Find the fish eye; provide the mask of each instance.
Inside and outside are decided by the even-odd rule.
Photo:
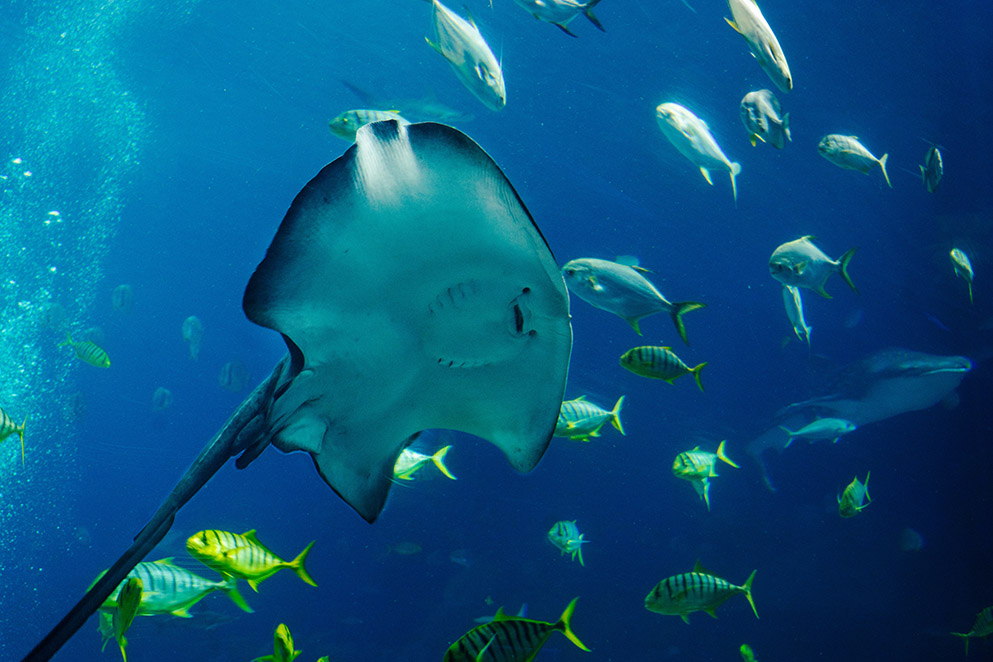
[[[566,268],[565,273],[568,276],[572,276],[575,274],[575,270],[573,269],[567,269]]]

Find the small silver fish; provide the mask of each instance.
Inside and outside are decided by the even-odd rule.
[[[456,75],[469,90],[485,105],[492,110],[499,111],[506,105],[506,89],[501,65],[472,19],[466,20],[446,7],[437,0],[432,0],[433,8],[432,13],[436,36],[436,42],[427,38],[427,43],[448,61]]]
[[[856,424],[849,420],[837,418],[819,418],[798,430],[793,431],[783,426],[779,427],[789,436],[785,447],[789,447],[796,438],[805,438],[811,443],[817,440],[830,440],[836,444],[841,437],[857,429]]]
[[[568,23],[580,14],[584,14],[599,30],[605,31],[602,25],[593,13],[593,7],[598,4],[601,0],[589,0],[585,1],[575,0],[515,0],[516,3],[533,15],[536,19],[550,23],[555,25],[568,35],[575,37],[577,36],[568,29]]]
[[[972,286],[974,274],[970,259],[966,253],[958,248],[953,248],[950,253],[950,258],[952,262],[955,275],[965,280],[968,285],[970,303],[973,303],[973,295]]]
[[[402,124],[410,123],[396,111],[389,110],[354,109],[345,111],[330,120],[329,125],[330,130],[334,135],[350,142],[355,142],[356,133],[360,127],[373,122],[389,120],[395,120]]]
[[[660,128],[665,136],[681,154],[697,166],[708,183],[713,185],[709,170],[714,168],[728,171],[731,179],[733,195],[735,202],[737,198],[735,177],[741,172],[741,166],[736,162],[731,162],[718,145],[705,122],[685,107],[675,103],[663,103],[656,107],[657,120]]]
[[[791,141],[791,135],[789,127],[789,114],[782,115],[781,106],[777,97],[768,88],[749,92],[742,100],[740,104],[740,116],[749,136],[752,146],[756,145],[758,140],[768,143],[781,150],[787,140]]]
[[[841,168],[855,170],[867,174],[877,166],[880,168],[888,186],[892,188],[885,166],[888,158],[888,153],[878,159],[861,144],[856,136],[846,136],[838,134],[830,134],[823,137],[818,145],[818,151],[826,159]]]
[[[848,273],[847,268],[858,247],[846,251],[838,260],[832,260],[811,242],[815,237],[808,235],[796,240],[785,243],[776,248],[770,258],[769,265],[771,276],[787,286],[808,287],[826,298],[832,298],[824,289],[825,282],[831,274],[838,272],[855,292],[858,291]]]
[[[942,156],[937,146],[932,145],[925,156],[925,164],[920,166],[922,177],[926,190],[930,193],[934,193],[937,189],[943,176],[943,163]]]
[[[730,26],[743,36],[756,60],[772,81],[784,92],[789,92],[793,86],[791,75],[785,56],[774,33],[754,0],[728,0],[728,4],[735,20],[725,19]]]
[[[783,290],[783,298],[786,311],[795,333],[798,339],[810,346],[810,337],[811,327],[808,326],[804,318],[803,306],[799,287],[784,285]]]

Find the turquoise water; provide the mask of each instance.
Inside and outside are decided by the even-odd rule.
[[[206,528],[249,530],[287,558],[317,540],[307,566],[320,586],[313,589],[285,571],[244,595],[256,611],[245,615],[223,596],[212,595],[193,608],[194,619],[139,618],[130,633],[129,659],[247,660],[271,652],[274,626],[286,622],[305,658],[436,660],[479,617],[528,604],[530,617],[553,621],[572,597],[580,596],[572,627],[594,653],[583,653],[555,634],[538,660],[736,659],[738,644],[750,643],[759,659],[949,659],[963,650],[948,631],[967,631],[990,594],[988,359],[991,345],[989,152],[991,143],[989,8],[980,3],[845,3],[814,7],[761,3],[790,62],[795,88],[779,97],[791,117],[793,141],[783,151],[749,145],[737,109],[745,92],[772,84],[722,17],[731,15],[722,4],[605,0],[596,9],[604,34],[581,16],[570,24],[575,40],[505,0],[469,2],[478,25],[503,62],[509,102],[498,114],[479,104],[428,45],[430,7],[411,1],[202,2],[11,2],[0,11],[5,44],[0,113],[6,145],[1,173],[0,406],[17,421],[28,415],[25,467],[11,439],[0,446],[0,659],[20,659],[124,549],[192,459],[245,395],[218,386],[222,365],[242,361],[255,384],[285,351],[279,335],[246,322],[240,306],[243,289],[298,190],[348,146],[326,129],[331,116],[363,104],[343,80],[385,99],[436,98],[473,118],[455,123],[494,157],[527,205],[558,259],[636,255],[668,298],[708,304],[685,318],[691,346],[682,346],[664,315],[646,318],[640,338],[621,320],[573,297],[574,348],[567,394],[608,405],[625,394],[625,438],[609,428],[589,445],[556,439],[534,473],[517,475],[493,446],[459,434],[431,433],[426,448],[455,444],[447,459],[457,483],[437,475],[395,488],[381,520],[370,527],[324,485],[305,456],[268,451],[244,472],[228,466],[182,511],[169,537],[153,554],[207,575],[183,550],[186,536]],[[766,458],[774,493],[745,449],[787,404],[833,392],[845,366],[890,346],[974,359],[975,368],[942,404],[866,426],[834,445],[798,443]],[[851,270],[859,295],[832,276],[833,301],[805,295],[812,349],[795,341],[767,262],[775,246],[808,233],[832,257],[859,245]],[[695,560],[738,584],[754,569],[758,621],[741,596],[689,624],[645,611],[643,598],[660,579],[691,569]],[[661,136],[653,110],[662,101],[679,101],[705,119],[729,158],[742,164],[735,206],[726,175],[714,173],[714,187]],[[690,365],[707,360],[702,394],[687,377],[670,386],[622,371],[616,359],[633,345],[670,343]],[[675,454],[699,445],[711,451],[722,438],[741,469],[723,466],[711,489],[711,513],[670,469]],[[877,157],[887,152],[892,191],[880,176],[837,169],[815,153],[822,134],[856,134]],[[586,536],[585,568],[560,555],[544,537],[555,521],[575,519]],[[851,521],[838,518],[835,494],[870,469],[873,505]],[[97,337],[113,364],[99,371],[56,347],[66,334]],[[59,659],[115,659],[114,643],[101,655],[95,618],[68,644]],[[947,174],[936,194],[926,193],[917,170],[929,145],[941,144]],[[969,251],[976,271],[974,305],[947,258],[952,245]],[[201,352],[193,362],[180,327],[193,314],[204,324]],[[111,292],[125,282],[135,293],[130,313],[115,311]],[[920,533],[922,549],[901,550],[904,529]],[[152,393],[169,388],[172,407],[156,412]],[[989,646],[972,642],[971,656],[989,655]]]

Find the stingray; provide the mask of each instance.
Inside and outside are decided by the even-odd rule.
[[[268,447],[309,453],[322,479],[367,521],[374,521],[385,505],[396,457],[423,429],[451,429],[476,435],[498,446],[515,469],[526,473],[538,463],[553,434],[565,386],[572,341],[567,289],[548,244],[509,181],[490,157],[467,136],[443,124],[402,125],[390,120],[360,128],[355,145],[319,173],[297,195],[245,290],[242,308],[251,321],[281,333],[289,350],[215,435],[124,554],[24,660],[49,660],[169,529],[178,511],[232,456],[242,469]]]
[[[962,356],[941,356],[903,349],[894,348],[880,351],[846,368],[843,372],[831,394],[791,404],[777,412],[774,426],[767,430],[749,444],[747,449],[762,469],[766,485],[773,489],[762,455],[768,449],[783,450],[786,440],[780,425],[790,428],[803,426],[818,418],[831,417],[852,421],[859,427],[884,420],[906,412],[927,409],[950,397],[974,364],[970,359]]]

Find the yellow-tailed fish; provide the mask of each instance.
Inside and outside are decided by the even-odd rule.
[[[560,631],[575,645],[586,652],[591,651],[576,636],[571,630],[570,622],[578,598],[573,598],[557,622],[553,623],[506,615],[500,608],[492,622],[483,624],[471,630],[451,645],[444,655],[443,662],[481,662],[532,661],[554,631]]]
[[[112,623],[114,636],[120,648],[124,662],[127,662],[126,650],[127,642],[125,635],[138,612],[143,594],[143,581],[137,577],[130,577],[124,583],[118,595],[117,604],[112,614]]]
[[[752,146],[756,145],[758,141],[767,142],[778,149],[782,149],[787,141],[791,141],[791,134],[789,126],[789,113],[783,115],[778,98],[769,89],[762,89],[747,93],[740,103],[740,116],[744,125],[749,133],[749,139]]]
[[[784,92],[789,92],[793,86],[791,75],[785,56],[775,35],[759,8],[756,0],[728,0],[728,4],[733,16],[734,20],[725,18],[726,22],[745,39],[753,56],[772,81]]]
[[[807,323],[804,316],[802,297],[798,287],[784,284],[782,293],[785,309],[794,331],[798,339],[810,346],[810,336],[811,328]]]
[[[871,498],[868,493],[867,488],[870,472],[868,472],[864,482],[860,482],[856,476],[850,484],[844,488],[843,492],[837,496],[838,507],[840,516],[844,518],[849,518],[855,516],[871,503]]]
[[[433,10],[432,14],[436,37],[436,41],[427,40],[428,44],[448,61],[456,75],[466,87],[485,105],[492,110],[499,111],[506,105],[506,88],[501,64],[486,42],[471,16],[466,20],[436,0],[432,0]]]
[[[704,391],[700,377],[700,371],[708,364],[704,362],[692,368],[686,365],[669,347],[655,346],[640,346],[628,350],[620,359],[621,366],[630,371],[640,376],[661,380],[671,384],[677,378],[687,374],[692,374],[700,390]]]
[[[662,580],[650,591],[645,600],[645,608],[653,612],[668,615],[679,615],[684,622],[689,623],[688,614],[698,611],[704,611],[716,618],[715,609],[732,596],[743,592],[758,619],[758,615],[751,593],[752,582],[757,571],[753,571],[743,586],[737,586],[704,570],[698,561],[693,571],[672,576]]]
[[[830,258],[813,243],[816,238],[810,234],[798,239],[780,244],[770,256],[769,267],[771,276],[786,286],[803,287],[813,290],[825,298],[833,298],[824,290],[827,279],[834,273],[839,273],[856,294],[858,291],[848,273],[848,266],[858,247],[849,249],[836,260]]]
[[[658,125],[666,137],[680,153],[698,167],[709,185],[713,185],[709,170],[714,168],[728,171],[731,179],[734,200],[737,201],[736,184],[736,176],[742,171],[739,163],[730,161],[721,149],[704,121],[689,110],[679,104],[669,102],[658,105],[656,111]]]
[[[252,611],[238,591],[235,577],[227,574],[222,581],[211,581],[174,565],[170,557],[153,562],[140,562],[126,577],[141,579],[143,588],[141,601],[137,614],[142,615],[169,614],[185,618],[190,618],[189,608],[214,591],[219,590],[223,592],[242,610],[251,613]],[[126,578],[115,590],[102,605],[102,609],[116,609],[120,594],[127,581]]]
[[[77,358],[93,366],[101,368],[106,368],[110,367],[110,360],[108,354],[96,344],[89,340],[77,342],[73,341],[70,334],[67,333],[67,340],[59,344],[58,347],[71,346],[74,350]]]
[[[967,633],[950,633],[954,636],[960,637],[965,639],[965,652],[968,656],[969,640],[972,638],[984,638],[993,634],[993,606],[985,608],[978,613],[971,631]]]
[[[569,554],[573,562],[578,558],[581,566],[585,566],[582,554],[582,546],[590,541],[584,539],[584,535],[579,532],[575,519],[571,521],[557,521],[549,531],[547,536],[549,541],[560,551],[560,555]]]
[[[301,651],[295,649],[292,635],[285,624],[279,624],[274,633],[274,654],[253,659],[252,662],[292,662],[300,655]]]
[[[330,131],[336,136],[350,142],[355,142],[356,131],[363,126],[373,122],[389,120],[395,120],[402,124],[410,124],[407,120],[401,116],[397,110],[354,109],[345,111],[330,120],[329,125]]]
[[[257,591],[258,584],[285,567],[293,570],[302,581],[313,586],[317,585],[307,572],[304,563],[314,543],[313,540],[293,561],[285,561],[259,542],[254,529],[241,534],[218,530],[206,530],[195,533],[186,542],[187,551],[195,558],[218,572],[246,580],[253,590]]]
[[[943,162],[941,153],[937,146],[932,145],[926,155],[924,165],[920,166],[922,177],[926,190],[930,193],[934,193],[937,189],[943,176]]]
[[[0,443],[15,433],[19,436],[21,446],[22,466],[25,464],[24,446],[24,430],[27,420],[27,416],[20,425],[16,424],[4,410],[0,407]]]
[[[739,649],[743,662],[758,662],[751,647],[747,644],[742,644]]]
[[[672,470],[674,475],[679,478],[690,481],[700,497],[705,502],[708,512],[710,509],[709,494],[711,482],[711,478],[718,477],[715,464],[718,459],[735,468],[741,468],[726,456],[725,451],[726,440],[722,440],[715,453],[700,450],[699,446],[689,451],[685,451],[677,455],[673,463]]]
[[[823,137],[818,145],[818,151],[825,159],[842,168],[854,170],[867,174],[876,167],[880,168],[888,186],[892,188],[886,169],[888,155],[884,154],[881,158],[877,158],[866,148],[861,144],[856,136],[847,136],[839,134],[830,134]]]
[[[515,2],[526,10],[537,19],[555,25],[568,35],[576,37],[574,33],[569,30],[568,25],[578,14],[584,14],[600,31],[605,31],[602,25],[593,13],[594,6],[598,4],[601,0],[515,0]]]
[[[431,456],[406,447],[397,458],[393,469],[394,477],[403,480],[414,480],[414,475],[428,463],[432,463],[447,477],[453,480],[457,480],[444,463],[444,458],[452,445],[447,445],[437,451]]]
[[[621,396],[612,410],[608,411],[586,400],[584,395],[572,400],[563,402],[560,408],[560,412],[553,435],[579,441],[588,442],[591,437],[599,437],[601,428],[609,421],[623,436],[625,433],[620,417],[620,411],[626,396]]]
[[[970,301],[973,304],[973,293],[972,286],[974,274],[970,259],[966,253],[958,248],[953,248],[950,253],[950,258],[952,262],[955,275],[961,278],[967,282]]]
[[[843,436],[852,432],[857,429],[857,425],[846,419],[827,417],[817,419],[795,431],[789,429],[784,426],[779,426],[789,437],[784,447],[789,447],[796,438],[805,438],[811,443],[817,440],[830,440],[835,444]]]

